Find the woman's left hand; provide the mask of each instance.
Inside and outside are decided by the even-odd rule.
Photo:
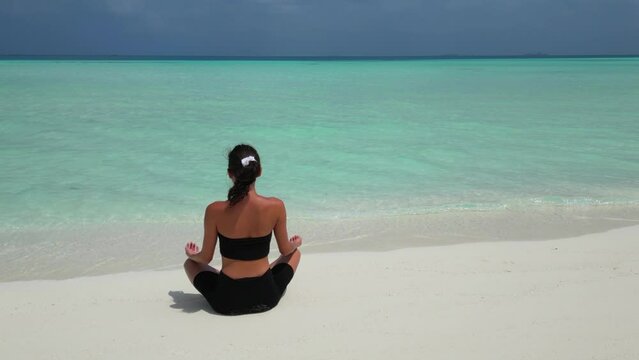
[[[185,252],[188,257],[198,254],[200,251],[199,247],[194,243],[192,242],[188,242],[185,247]]]

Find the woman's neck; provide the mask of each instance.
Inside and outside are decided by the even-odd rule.
[[[255,188],[255,182],[253,182],[249,187],[247,194],[247,196],[253,196],[257,195]]]

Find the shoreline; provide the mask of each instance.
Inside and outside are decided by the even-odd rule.
[[[0,320],[4,325],[0,331],[0,346],[4,357],[38,359],[127,358],[145,348],[142,359],[217,356],[244,359],[259,355],[269,360],[301,353],[308,359],[323,359],[328,357],[384,359],[402,349],[402,357],[421,360],[426,354],[433,359],[467,358],[480,359],[511,358],[542,359],[573,359],[594,358],[637,359],[639,351],[634,334],[639,333],[639,313],[635,310],[639,297],[639,225],[599,233],[553,240],[479,242],[386,251],[320,253],[306,255],[287,293],[276,308],[266,313],[233,317],[215,315],[180,270],[134,272],[60,280],[41,280],[0,283]]]
[[[466,211],[380,217],[318,220],[295,218],[289,218],[289,233],[304,236],[304,254],[368,251],[380,252],[406,248],[415,248],[478,242],[542,240],[565,238],[597,233],[639,224],[639,206],[590,206],[586,207],[546,207],[535,209],[510,209],[494,211]],[[154,270],[180,267],[184,259],[182,250],[183,244],[192,239],[201,242],[201,224],[108,224],[92,226],[82,226],[72,229],[48,229],[25,231],[0,232],[0,238],[9,238],[14,245],[5,244],[0,250],[0,282],[46,279],[63,279],[146,270]],[[216,250],[212,265],[219,267],[219,250]],[[273,241],[271,248],[271,257],[277,252]],[[42,238],[47,242],[33,241]]]

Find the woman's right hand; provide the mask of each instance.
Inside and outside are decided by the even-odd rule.
[[[302,244],[302,237],[298,235],[295,235],[289,239],[289,243],[290,241],[292,245],[296,247],[296,248],[301,246]]]

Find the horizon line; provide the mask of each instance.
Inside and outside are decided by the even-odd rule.
[[[37,59],[62,60],[68,59],[91,60],[111,59],[134,60],[152,59],[217,60],[335,60],[368,60],[435,59],[493,59],[524,58],[528,59],[533,58],[620,58],[639,57],[639,54],[583,54],[579,55],[559,54],[550,54],[538,52],[513,55],[496,54],[494,55],[468,55],[452,54],[430,55],[289,55],[277,56],[273,55],[269,56],[247,55],[133,55],[113,54],[91,55],[65,54],[0,54],[0,60],[10,59],[39,60]]]

